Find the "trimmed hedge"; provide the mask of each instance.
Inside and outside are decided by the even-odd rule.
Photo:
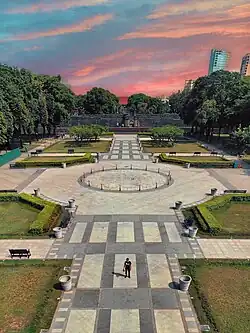
[[[75,156],[69,157],[65,157],[65,159],[56,160],[58,159],[55,155],[55,160],[46,160],[46,157],[40,156],[42,157],[36,157],[36,161],[32,161],[32,157],[21,161],[17,161],[14,166],[18,168],[39,167],[62,167],[62,163],[66,163],[67,166],[70,166],[78,164],[89,163],[93,163],[94,161],[94,157],[90,154],[92,153],[85,153],[83,156],[79,157],[73,157]],[[38,159],[42,159],[39,162]]]
[[[36,220],[31,223],[28,233],[32,235],[41,235],[50,232],[53,228],[59,224],[62,211],[62,207],[56,203],[50,202],[34,196],[25,193],[17,194],[7,193],[3,193],[5,194],[0,194],[0,201],[5,202],[15,202],[19,201],[27,204],[41,211],[37,216]]]
[[[250,202],[250,194],[225,194],[225,195],[214,198],[206,202],[201,204],[194,207],[189,208],[194,216],[202,231],[207,232],[213,235],[218,235],[221,233],[225,234],[229,234],[227,231],[223,230],[223,227],[216,217],[213,215],[213,211],[221,208],[233,202]]]
[[[204,168],[233,168],[234,163],[233,162],[221,157],[221,160],[216,161],[212,160],[210,162],[206,156],[206,161],[202,161],[203,157],[200,157],[200,161],[195,161],[186,157],[170,157],[165,154],[167,153],[161,153],[159,156],[160,161],[164,163],[171,163],[181,165],[185,166],[184,165],[189,162],[191,167]]]

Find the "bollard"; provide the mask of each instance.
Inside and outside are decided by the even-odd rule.
[[[103,184],[101,184],[101,190],[103,190]]]
[[[92,167],[90,172],[92,175],[93,172]]]
[[[139,191],[141,191],[141,185],[139,185]]]
[[[84,172],[82,177],[85,179],[86,175],[85,177],[85,173]]]
[[[40,192],[40,188],[36,188],[38,189],[34,189],[34,196],[37,197],[39,196]]]
[[[146,164],[145,171],[147,171],[147,166]]]
[[[119,185],[119,191],[121,191],[121,185]]]
[[[88,181],[88,185],[90,188],[90,181]]]
[[[116,171],[117,169],[117,163],[116,165]]]
[[[157,190],[158,185],[156,181],[156,185],[155,187]]]
[[[131,171],[132,169],[132,164],[130,167]]]
[[[102,170],[103,172],[105,170],[103,165]]]
[[[158,173],[160,173],[160,169],[158,167]]]

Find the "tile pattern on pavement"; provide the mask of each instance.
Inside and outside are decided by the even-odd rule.
[[[181,257],[183,252],[189,253],[191,258],[192,252],[186,237],[181,236],[181,230],[180,225],[175,215],[156,216],[144,215],[123,216],[115,215],[85,216],[77,215],[74,222],[70,227],[63,240],[58,240],[53,244],[57,250],[56,258],[75,257],[71,272],[77,289],[69,296],[65,294],[69,300],[59,302],[58,308],[51,327],[51,332],[79,333],[83,332],[94,333],[117,333],[121,332],[132,333],[172,333],[199,332],[197,320],[193,311],[185,313],[181,306],[181,299],[173,281],[177,282],[181,273],[176,253]],[[132,260],[132,268],[131,279],[124,278],[122,268],[126,256]]]
[[[127,136],[125,139],[123,135],[122,137],[118,135],[114,137],[110,150],[109,154],[106,157],[106,159],[104,155],[103,159],[120,160],[140,160],[144,159],[146,160],[150,159],[148,154],[144,154],[143,155],[140,140],[135,135]]]

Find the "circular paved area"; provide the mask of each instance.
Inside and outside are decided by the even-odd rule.
[[[172,184],[172,182],[168,174],[159,171],[142,169],[132,169],[128,168],[118,169],[112,169],[106,170],[104,168],[82,177],[81,178],[80,182],[83,186],[87,186],[94,189],[112,192],[131,192],[146,191],[150,191],[162,188],[164,186],[168,186]]]
[[[24,192],[33,193],[34,188],[40,187],[42,193],[48,197],[67,202],[68,198],[75,198],[78,205],[78,214],[88,215],[107,214],[173,214],[172,207],[175,201],[180,200],[185,204],[189,204],[203,199],[212,187],[216,187],[219,191],[226,189],[220,182],[210,175],[209,171],[201,169],[185,169],[176,165],[155,164],[145,161],[127,162],[123,161],[119,162],[119,168],[130,168],[131,163],[134,168],[140,168],[145,169],[147,164],[149,170],[157,171],[159,167],[161,172],[166,174],[170,171],[175,183],[169,187],[164,187],[156,191],[129,193],[122,192],[116,193],[101,191],[94,191],[82,186],[78,183],[78,179],[85,173],[89,173],[91,169],[99,171],[102,167],[115,169],[116,163],[109,161],[101,163],[75,166],[64,169],[48,169],[35,180],[30,185],[24,189]]]

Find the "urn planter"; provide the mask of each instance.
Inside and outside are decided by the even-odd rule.
[[[192,226],[188,228],[189,232],[189,237],[194,238],[196,237],[198,230],[198,228],[196,227],[192,227]]]
[[[66,168],[66,163],[62,163],[62,168]]]
[[[179,277],[179,288],[180,290],[185,292],[188,291],[189,288],[192,280],[191,276],[187,275],[183,275]]]
[[[176,202],[175,203],[175,209],[178,209],[176,210],[180,209],[181,205],[182,205],[182,201],[178,201]]]
[[[214,196],[217,192],[217,188],[211,188],[211,195]]]
[[[60,227],[55,227],[54,229],[53,227],[54,234],[56,239],[60,239],[63,238],[62,228]]]
[[[72,280],[70,275],[64,275],[59,278],[60,285],[61,283],[62,290],[66,291],[70,291],[72,288]]]
[[[34,189],[34,196],[37,197],[40,195],[40,188],[36,188],[38,189]]]
[[[190,163],[185,163],[185,168],[189,168],[188,169],[190,168]]]
[[[74,208],[75,206],[75,200],[73,199],[71,199],[67,202],[69,202],[69,208]]]

